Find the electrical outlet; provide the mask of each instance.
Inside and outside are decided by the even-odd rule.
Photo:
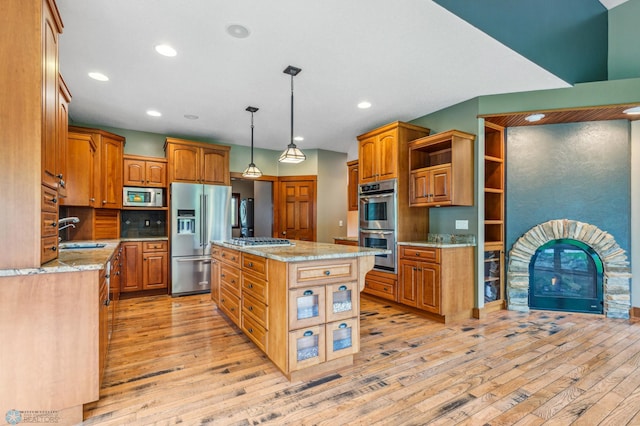
[[[145,220],[145,227],[149,227],[150,225],[150,220]]]
[[[339,227],[342,227],[343,225],[343,221],[341,220],[339,220]]]
[[[457,230],[468,230],[468,220],[456,220],[455,222],[455,226]]]

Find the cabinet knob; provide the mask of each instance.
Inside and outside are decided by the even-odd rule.
[[[225,301],[225,299],[223,298],[221,298],[221,303],[224,303]]]
[[[251,262],[249,262],[248,265],[248,267],[253,267],[253,263]]]
[[[102,204],[106,204],[108,202],[106,200],[102,200]]]
[[[226,276],[223,272],[221,275],[222,278],[226,278]]]
[[[253,333],[253,330],[254,329],[250,328],[247,330],[251,333]]]
[[[57,199],[56,197],[53,197],[51,200],[52,203],[55,204],[56,204],[58,200]]]
[[[413,267],[413,270],[415,271],[418,269],[415,267]]]
[[[324,274],[327,276],[329,276],[331,272],[329,271],[331,270],[328,270],[324,271]]]
[[[52,245],[51,250],[55,252],[56,250],[57,252],[57,247],[55,246],[53,246]]]
[[[415,255],[418,257],[420,256],[420,253],[418,252],[417,251]]]
[[[251,311],[253,311],[253,307],[251,306],[249,306],[248,310]]]
[[[253,284],[249,284],[248,287],[248,288],[252,289],[253,288]]]
[[[60,173],[55,176],[59,179],[63,179],[63,175],[64,174]]]
[[[52,227],[56,227],[57,225],[57,223],[56,222],[52,222],[51,225]]]
[[[95,198],[90,198],[90,202],[95,202]]]

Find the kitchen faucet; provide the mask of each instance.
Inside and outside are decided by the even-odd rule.
[[[62,218],[58,220],[59,231],[63,230],[69,227],[71,227],[75,228],[75,224],[80,222],[79,218],[77,217],[65,217],[67,218]]]

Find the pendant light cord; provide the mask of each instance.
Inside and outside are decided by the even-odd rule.
[[[254,114],[255,113],[251,112],[251,164],[254,164],[253,149],[254,151],[254,116],[253,118]]]
[[[294,143],[294,96],[293,75],[291,75],[291,137],[290,144],[293,145]]]

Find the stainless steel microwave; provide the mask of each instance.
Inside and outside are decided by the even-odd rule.
[[[163,188],[123,187],[123,206],[134,207],[163,207]]]

